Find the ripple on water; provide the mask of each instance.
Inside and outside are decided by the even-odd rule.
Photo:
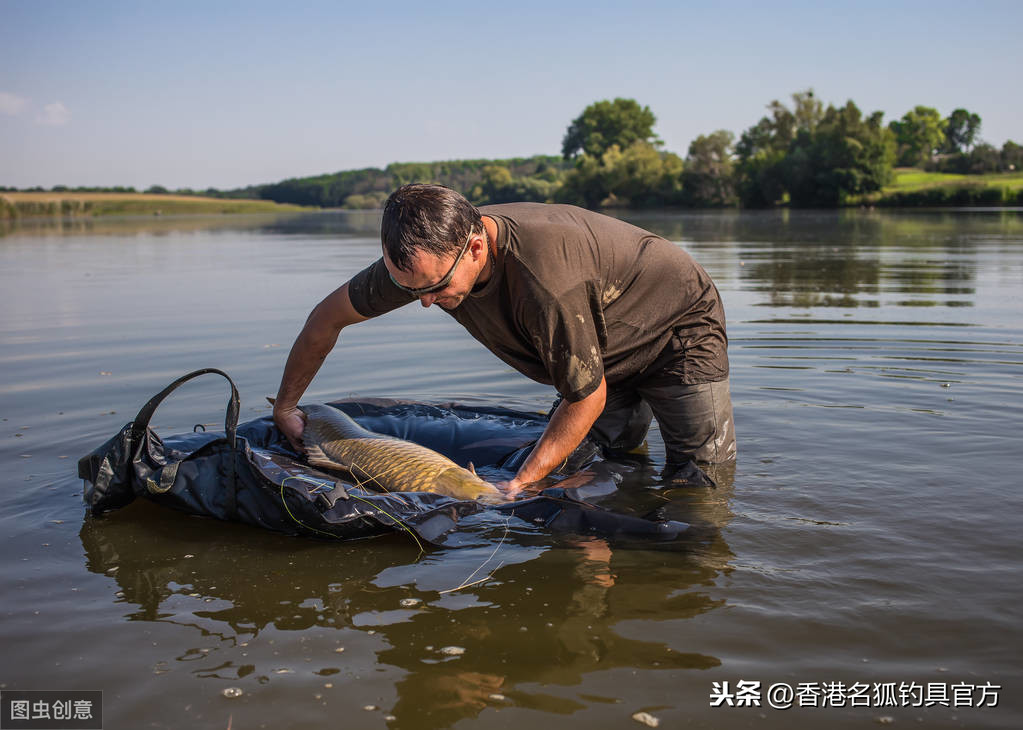
[[[712,490],[661,490],[655,475],[665,452],[655,430],[618,506],[695,524],[689,540],[674,549],[637,549],[585,539],[553,542],[537,530],[481,525],[467,550],[425,552],[401,537],[342,545],[295,539],[137,504],[104,518],[84,518],[74,461],[118,430],[154,392],[185,371],[216,364],[237,377],[246,413],[263,416],[262,397],[275,390],[288,348],[264,345],[290,342],[313,304],[378,254],[377,215],[329,213],[282,224],[217,222],[217,231],[162,219],[158,230],[121,225],[94,235],[81,227],[5,236],[0,244],[0,370],[3,553],[1,641],[8,685],[40,690],[83,677],[104,691],[108,726],[136,727],[163,716],[176,725],[253,727],[281,719],[310,728],[370,705],[403,723],[503,725],[509,717],[574,728],[625,723],[642,711],[669,725],[721,723],[723,714],[706,706],[711,681],[995,681],[1012,688],[1023,679],[1011,641],[1023,621],[1019,569],[1019,434],[1023,432],[1023,344],[1018,293],[1023,285],[1023,226],[1017,213],[772,212],[648,214],[635,219],[690,249],[718,282],[728,313],[739,461]],[[351,394],[481,402],[546,411],[551,390],[515,375],[438,312],[407,308],[346,333],[308,395],[322,401]],[[177,392],[158,412],[160,427],[181,430],[222,419],[225,395],[220,383]],[[987,708],[968,717],[979,725],[1010,726],[1012,709]],[[872,714],[827,714],[835,727],[858,727]],[[926,727],[953,726],[952,713],[930,707]],[[166,271],[175,271],[175,289],[166,293]]]

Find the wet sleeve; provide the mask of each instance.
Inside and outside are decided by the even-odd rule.
[[[348,292],[352,305],[359,314],[365,317],[375,317],[389,312],[413,301],[416,298],[394,285],[381,258],[350,279]]]
[[[595,391],[604,375],[603,360],[595,323],[592,317],[585,286],[581,285],[570,291],[536,300],[527,317],[534,345],[547,372],[560,395],[570,402],[578,402]]]

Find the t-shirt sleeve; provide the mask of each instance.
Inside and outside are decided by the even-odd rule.
[[[570,402],[576,402],[593,393],[598,387],[604,374],[602,353],[585,286],[579,285],[570,291],[555,295],[549,294],[533,299],[527,316],[534,345],[553,383],[560,395]]]
[[[365,317],[376,317],[398,308],[415,300],[413,296],[397,287],[392,281],[382,259],[382,257],[350,279],[348,293],[352,305],[359,314]]]

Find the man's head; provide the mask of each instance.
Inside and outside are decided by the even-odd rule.
[[[420,299],[425,307],[435,303],[447,309],[454,309],[463,301],[477,281],[486,264],[488,253],[487,234],[479,211],[460,194],[443,186],[411,183],[396,190],[385,203],[381,233],[385,264],[395,284]]]
[[[468,200],[455,191],[443,186],[426,184],[407,184],[395,190],[385,202],[381,231],[383,249],[388,259],[401,271],[410,273],[415,258],[420,252],[442,257],[451,254],[457,254],[470,233],[482,231],[481,214]]]

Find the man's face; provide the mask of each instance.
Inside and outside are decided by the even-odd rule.
[[[481,270],[485,247],[482,234],[471,236],[463,255],[459,257],[457,252],[440,256],[420,251],[415,257],[410,271],[401,271],[391,262],[385,251],[383,259],[393,281],[405,289],[428,289],[428,293],[416,294],[424,308],[436,304],[447,310],[452,310],[458,307],[473,288]],[[443,281],[450,273],[450,279],[442,288],[436,289],[437,283]]]

